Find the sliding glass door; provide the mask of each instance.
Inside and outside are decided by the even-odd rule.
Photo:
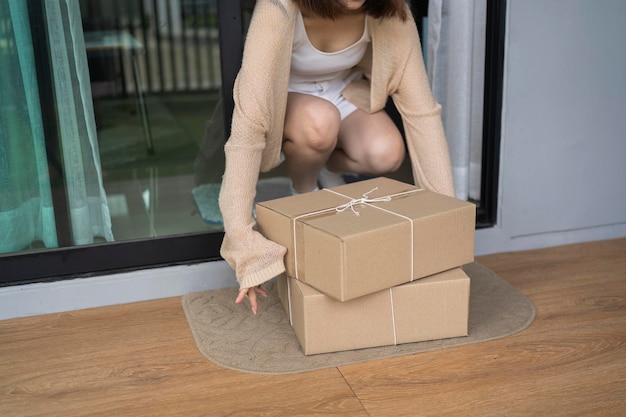
[[[223,143],[228,134],[232,109],[232,86],[240,64],[244,36],[255,0],[7,0],[0,2],[0,286],[95,275],[108,272],[220,259],[219,250],[223,236],[217,196],[224,165]],[[483,146],[483,190],[478,206],[480,226],[494,224],[499,134],[504,0],[488,0],[484,139]],[[261,177],[260,187],[267,185],[271,189],[267,195],[278,196],[275,184],[284,188],[285,170],[280,167]],[[419,20],[427,14],[427,1],[412,1],[412,10]],[[393,176],[411,182],[410,166],[406,164]]]
[[[222,232],[216,197],[223,168],[224,113],[218,12],[241,15],[241,8],[218,10],[217,0],[117,0],[106,2],[91,0],[9,0],[0,3],[0,124],[0,261],[4,266],[0,281],[5,284],[96,273],[105,270],[126,269],[218,258]]]

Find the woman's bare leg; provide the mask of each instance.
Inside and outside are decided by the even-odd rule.
[[[286,166],[292,181],[293,188],[299,192],[307,192],[317,188],[317,177],[322,167],[336,147],[341,123],[339,111],[333,104],[324,99],[309,95],[297,93],[289,93],[285,120],[283,150],[286,160]]]
[[[358,109],[341,122],[336,149],[330,156],[327,165],[330,170],[337,172],[352,172],[373,175],[382,175],[396,171],[403,162],[405,155],[405,146],[400,132],[389,116],[383,111],[371,114]]]

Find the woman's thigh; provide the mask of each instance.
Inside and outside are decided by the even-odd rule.
[[[338,139],[337,148],[342,150],[348,159],[360,168],[357,172],[376,174],[381,174],[394,171],[400,167],[405,155],[405,148],[402,136],[398,128],[384,110],[371,114],[358,109],[341,122]]]

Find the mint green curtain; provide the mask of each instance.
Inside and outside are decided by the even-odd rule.
[[[26,2],[22,0],[0,0],[0,243],[0,254],[26,249],[33,241],[42,241],[45,247],[58,247],[51,192],[33,49]],[[97,236],[112,242],[111,221],[102,179],[88,69],[78,0],[44,0],[52,70],[53,86],[43,86],[54,91],[62,151],[64,180],[66,185],[74,245],[92,244]]]
[[[1,32],[0,37],[0,253],[13,252],[27,247],[34,241],[42,241],[46,247],[57,247],[56,232],[41,115],[30,28],[25,0],[20,0],[0,1]]]

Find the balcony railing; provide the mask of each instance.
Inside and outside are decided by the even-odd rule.
[[[206,91],[219,89],[221,82],[216,0],[113,0],[106,2],[82,0],[83,25],[86,36],[91,33],[121,33],[133,40],[133,48],[118,48],[114,52],[99,56],[98,66],[108,74],[105,78],[110,85],[102,95],[112,95],[133,93],[136,87],[131,66],[136,62],[142,89],[147,93],[169,93]],[[97,76],[92,78],[94,84],[98,83]],[[116,81],[111,88],[111,80]],[[90,55],[93,63],[94,54]]]

